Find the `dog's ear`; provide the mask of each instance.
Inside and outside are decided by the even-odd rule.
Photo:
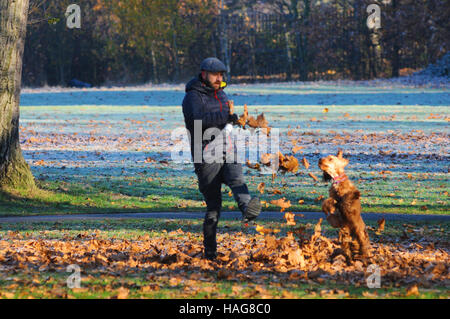
[[[349,160],[341,157],[341,161],[342,160],[344,164],[343,167],[347,166],[349,164]]]
[[[339,149],[337,154],[337,158],[343,163],[343,167],[347,166],[349,164],[349,160],[344,158],[343,157],[343,153],[342,149]]]

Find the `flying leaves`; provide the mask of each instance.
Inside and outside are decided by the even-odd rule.
[[[303,158],[302,161],[303,166],[307,169],[308,169],[310,165],[306,158]]]
[[[268,126],[268,122],[265,118],[264,113],[259,114],[256,119],[252,116],[250,116],[249,117],[247,104],[244,104],[244,112],[239,118],[237,122],[237,124],[243,128],[247,128],[245,127],[248,126],[252,128],[259,128],[264,129],[266,130],[266,134],[269,135],[270,133],[271,128]]]
[[[288,212],[284,214],[284,218],[286,219],[286,224],[290,226],[294,226],[296,225],[295,218],[295,214]]]
[[[282,171],[287,172],[295,173],[298,171],[299,165],[298,161],[295,157],[291,155],[286,156],[284,155],[280,152],[278,152],[279,160],[279,166]]]
[[[378,227],[376,231],[376,234],[380,235],[384,230],[385,226],[385,220],[384,218],[377,220]]]
[[[280,232],[280,230],[279,229],[275,229],[265,228],[264,226],[258,225],[257,225],[255,229],[255,230],[261,234],[275,234]]]
[[[262,182],[258,184],[257,189],[261,194],[264,194],[265,184],[266,183]]]
[[[307,174],[317,182],[320,180],[316,177],[318,176],[316,176],[312,173],[310,172]]]
[[[270,203],[277,206],[281,208],[281,212],[283,212],[283,211],[291,206],[291,202],[285,198],[283,196],[283,198],[276,200],[274,200],[270,201]]]

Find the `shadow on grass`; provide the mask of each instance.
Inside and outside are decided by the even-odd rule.
[[[40,189],[33,193],[0,191],[0,216],[12,216],[70,214],[142,213],[159,211],[174,212],[186,211],[190,212],[205,211],[205,207],[199,207],[204,198],[198,190],[194,171],[177,170],[168,166],[161,167],[159,163],[140,168],[133,167],[127,168],[127,173],[138,180],[128,180],[124,174],[111,175],[114,169],[107,162],[100,173],[99,168],[89,167],[84,168],[80,171],[66,169],[52,173],[52,179],[45,175],[36,181]],[[447,214],[449,205],[435,203],[411,205],[408,199],[397,195],[389,199],[394,200],[405,199],[405,203],[401,205],[385,203],[372,204],[369,202],[363,206],[363,212],[422,214]],[[300,193],[285,194],[285,197],[293,203],[291,211],[321,211],[320,202],[316,201],[317,193],[306,192],[307,189],[317,189],[325,193],[329,186],[323,182],[303,186]],[[374,177],[364,177],[360,187],[366,198],[384,196],[372,191],[367,182],[374,181]],[[355,162],[370,162],[369,157],[360,154],[356,156]],[[375,156],[371,159],[380,162],[387,160],[396,161],[388,156]],[[304,155],[311,159],[311,162],[317,162],[320,155],[309,153]],[[306,172],[302,172],[301,176],[292,176],[294,182],[299,182],[306,178]],[[158,153],[152,152],[142,152],[142,160],[148,155],[158,159]],[[276,198],[267,193],[260,199],[268,201]],[[258,177],[256,173],[251,171],[246,174],[247,179]],[[48,169],[37,166],[32,168],[45,174]],[[57,153],[61,153],[66,157],[73,156],[66,151],[51,151]],[[223,201],[233,201],[233,198],[223,194]],[[299,195],[304,201],[304,205],[296,205]],[[276,206],[270,206],[264,210],[277,210]],[[119,157],[127,156],[128,152],[122,152]],[[235,204],[232,210],[239,211]],[[224,210],[230,210],[225,203]],[[152,181],[147,181],[148,177],[153,177]],[[276,183],[271,187],[281,187]],[[418,200],[424,198],[420,193]],[[136,173],[142,176],[137,178]],[[180,179],[180,174],[185,177]],[[121,168],[115,168],[118,172]],[[421,183],[426,180],[420,179]],[[156,173],[157,177],[152,176]]]
[[[0,191],[0,216],[21,216],[63,214],[104,214],[127,213],[141,213],[157,211],[171,211],[175,212],[180,211],[198,211],[205,210],[201,208],[191,207],[180,208],[167,206],[163,204],[160,206],[156,205],[152,207],[140,207],[132,208],[128,207],[124,208],[118,207],[101,207],[95,206],[95,202],[85,201],[86,205],[76,205],[66,201],[54,201],[24,196],[3,191]],[[86,191],[82,196],[86,197],[92,195],[93,193]],[[190,200],[191,198],[176,197],[180,200]],[[71,192],[64,192],[69,196]],[[157,197],[159,195],[153,195]]]
[[[121,207],[100,207],[106,203],[110,205],[110,201],[119,201],[108,196],[99,200],[103,203],[97,203],[93,200],[87,200],[87,198],[95,196],[97,193],[91,189],[79,187],[75,190],[57,191],[42,188],[35,193],[24,194],[0,191],[0,216],[24,216],[66,214],[108,214],[131,213],[170,212],[204,212],[206,208],[186,205],[181,207],[177,206],[184,201],[204,201],[200,193],[196,195],[187,193],[178,187],[166,187],[162,188],[155,185],[143,184],[137,187],[133,186],[133,190],[127,191],[118,186],[108,190],[121,195],[133,197],[124,198],[124,202],[120,203]],[[382,203],[363,205],[363,212],[421,214],[437,214],[448,215],[448,205],[443,204],[423,205],[401,205]],[[314,197],[304,197],[304,205],[294,205],[289,209],[294,212],[321,211],[320,204]],[[57,195],[70,196],[82,202],[82,204],[74,204],[63,198],[58,198]],[[55,200],[39,198],[39,192],[46,192],[55,195]],[[152,197],[144,203],[152,207],[129,207],[136,203],[141,205],[140,200],[148,196]],[[140,196],[133,195],[135,188],[148,191],[148,195]],[[236,205],[231,209],[223,204],[223,210],[232,211],[239,211]],[[297,202],[296,193],[292,196],[286,195],[287,200]],[[272,205],[262,210],[269,211],[277,211],[277,207]],[[234,202],[233,198],[223,193],[223,200]],[[270,197],[261,199],[269,201],[274,198]]]

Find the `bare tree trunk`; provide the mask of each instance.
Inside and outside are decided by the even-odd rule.
[[[256,53],[255,49],[256,43],[256,32],[255,30],[256,26],[256,17],[257,16],[253,15],[253,22],[252,19],[250,23],[255,23],[253,27],[251,25],[248,35],[248,40],[250,51],[250,67],[249,65],[251,78],[254,82],[255,81],[257,80],[256,59]]]
[[[176,38],[177,35],[176,32],[173,32],[173,50],[174,54],[175,72],[174,81],[179,81],[180,72],[179,69],[179,65],[178,50]]]
[[[307,31],[309,24],[309,18],[310,14],[311,4],[310,0],[303,0],[304,7],[301,17],[300,15],[298,6],[299,4],[299,0],[294,0],[296,1],[291,1],[291,11],[293,15],[294,20],[296,23],[296,31],[295,33],[297,45],[298,64],[299,80],[302,81],[308,81],[308,74],[310,70],[309,51],[308,44]]]
[[[152,42],[151,47],[151,56],[152,60],[153,76],[153,83],[158,83],[158,77],[156,61],[156,57],[154,48],[154,44]]]
[[[287,64],[286,73],[286,79],[287,81],[291,81],[292,79],[292,57],[290,49],[290,45],[289,32],[286,27],[286,25],[284,25],[284,30],[285,43],[286,57],[288,65]]]
[[[221,18],[221,22],[220,24],[221,28],[220,32],[221,42],[221,51],[222,60],[227,68],[227,73],[230,77],[231,76],[230,72],[231,72],[230,62],[229,49],[228,27],[228,25],[226,21],[226,15],[222,14],[220,18]]]
[[[362,76],[361,73],[361,50],[360,52],[361,44],[360,38],[361,26],[361,5],[360,0],[355,0],[353,4],[354,32],[354,40],[352,43],[352,49],[351,53],[352,57],[353,72],[353,80],[360,80]]]
[[[19,105],[21,85],[22,61],[26,32],[26,28],[28,13],[28,0],[0,0],[0,189],[6,186],[16,188],[35,188],[34,180],[29,167],[23,157],[19,141]]]
[[[373,75],[374,77],[378,77],[380,75],[380,71],[382,66],[382,54],[381,39],[380,41],[381,36],[380,32],[378,30],[374,30],[370,35],[371,44],[371,48],[373,61]]]
[[[399,77],[400,63],[400,56],[399,52],[400,48],[399,43],[400,32],[397,32],[398,28],[397,19],[398,15],[397,8],[397,4],[398,4],[397,0],[392,0],[392,5],[393,11],[396,16],[393,26],[394,27],[396,32],[395,33],[396,35],[394,39],[392,58],[392,76],[395,77]]]

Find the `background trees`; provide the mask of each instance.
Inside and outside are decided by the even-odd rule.
[[[275,0],[271,1],[241,0],[153,0],[149,1],[87,0],[80,3],[82,11],[82,29],[67,29],[64,16],[69,0],[31,0],[30,16],[32,23],[29,27],[24,59],[24,84],[29,86],[52,85],[64,85],[73,77],[97,85],[110,83],[183,82],[195,74],[201,60],[208,56],[218,56],[227,64],[233,81],[273,80],[309,80],[342,78],[359,79],[397,76],[425,66],[439,58],[448,50],[450,9],[445,0]],[[367,6],[373,3],[380,4],[382,28],[375,33],[367,28]]]
[[[0,190],[7,186],[11,186],[17,188],[30,188],[34,186],[34,180],[29,167],[22,155],[19,140],[19,102],[21,83],[22,59],[26,31],[28,0],[18,0],[14,1],[4,0],[0,0]]]

